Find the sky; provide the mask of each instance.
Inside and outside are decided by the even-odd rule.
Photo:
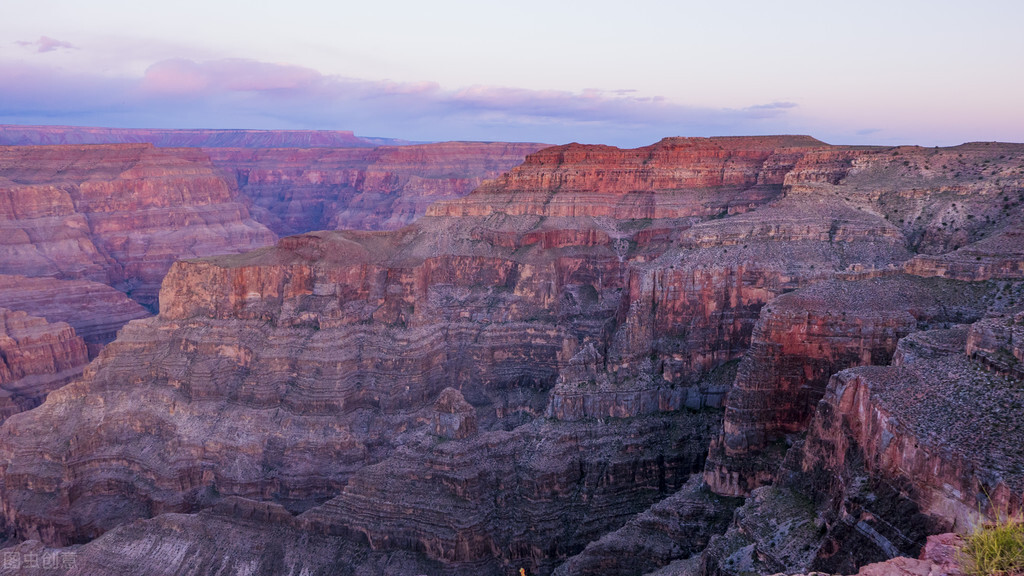
[[[124,127],[354,130],[357,135],[424,141],[465,140],[603,143],[626,147],[647,145],[667,136],[808,134],[833,144],[886,144],[953,145],[968,141],[1024,141],[1024,3],[1019,0],[701,1],[516,0],[348,1],[181,0],[160,3],[135,0],[0,0],[0,123]]]

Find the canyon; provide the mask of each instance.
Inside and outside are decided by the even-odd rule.
[[[46,574],[350,573],[369,574],[740,574],[820,571],[847,573],[898,556],[921,557],[929,537],[1024,509],[1024,446],[1021,330],[1024,326],[1024,144],[975,143],[949,148],[832,146],[805,136],[667,139],[643,148],[457,143],[349,149],[158,148],[145,144],[98,145],[102,161],[57,163],[57,148],[0,147],[0,172],[8,199],[10,273],[96,294],[79,308],[99,310],[116,296],[160,307],[157,315],[127,313],[113,341],[109,324],[19,308],[1,296],[6,370],[0,371],[6,419],[0,427],[0,518],[14,558],[72,558]],[[112,222],[152,223],[154,229],[215,223],[225,231],[175,255],[157,239],[149,257],[121,248]],[[194,218],[154,198],[139,214],[105,198],[168,153],[178,171],[149,187],[178,206],[213,206],[231,218]]]

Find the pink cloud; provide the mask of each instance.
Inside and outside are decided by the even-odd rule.
[[[23,123],[80,123],[119,126],[240,128],[326,128],[355,129],[359,134],[423,140],[460,139],[556,141],[576,140],[628,144],[646,144],[668,134],[713,135],[788,131],[786,121],[795,104],[778,102],[737,109],[686,106],[658,97],[647,97],[628,89],[609,91],[591,89],[578,92],[477,85],[455,90],[445,89],[435,82],[376,81],[323,74],[305,67],[238,59],[203,61],[172,59],[153,63],[141,77],[117,78],[75,73],[23,63],[13,67],[0,63],[0,76],[13,81],[0,94],[0,121]]]
[[[230,59],[202,62],[180,59],[173,59],[155,63],[147,69],[140,83],[140,89],[145,93],[153,95],[200,95],[221,92],[262,92],[311,90],[324,79],[316,70],[297,66],[268,63],[242,59]]]
[[[231,59],[197,62],[182,58],[157,62],[148,68],[139,83],[139,94],[144,98],[186,98],[191,101],[227,99],[269,109],[273,106],[267,98],[277,101],[283,96],[309,109],[347,110],[355,114],[381,114],[418,120],[431,117],[473,123],[475,118],[482,123],[589,123],[651,125],[668,123],[710,126],[778,117],[796,105],[791,103],[770,103],[737,110],[689,107],[676,104],[659,97],[643,97],[628,89],[612,91],[589,89],[579,92],[525,89],[497,86],[476,85],[454,90],[445,90],[435,82],[372,81],[325,75],[310,68],[240,59]],[[288,113],[281,108],[275,115]]]
[[[176,95],[199,94],[209,89],[211,82],[210,77],[200,65],[190,60],[177,59],[162,61],[150,66],[145,72],[140,84],[140,88],[143,93],[157,95]]]
[[[41,36],[37,41],[17,41],[16,44],[28,47],[36,47],[36,51],[39,53],[51,52],[61,48],[68,49],[76,49],[76,46],[68,42],[58,40],[45,36]]]

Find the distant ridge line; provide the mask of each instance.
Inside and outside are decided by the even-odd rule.
[[[409,145],[419,143],[400,139],[363,137],[356,136],[352,131],[338,130],[261,130],[239,129],[151,129],[29,125],[0,125],[0,145],[67,145],[149,143],[157,147],[240,148],[369,148],[387,145],[394,146]]]

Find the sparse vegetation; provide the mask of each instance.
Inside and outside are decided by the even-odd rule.
[[[965,537],[965,543],[959,554],[959,559],[963,572],[970,576],[1018,576],[1024,574],[1024,517],[1007,517],[992,523],[980,525],[974,533]]]

